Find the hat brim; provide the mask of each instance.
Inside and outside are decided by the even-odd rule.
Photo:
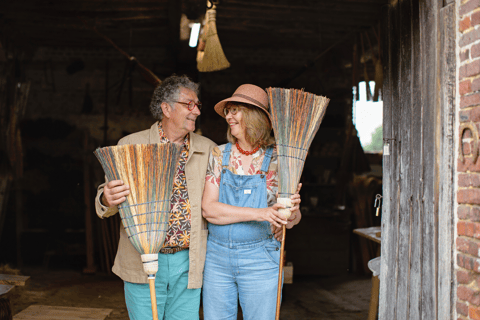
[[[260,109],[266,113],[270,121],[271,121],[271,117],[269,113],[263,108],[252,103],[252,101],[246,99],[241,97],[231,97],[221,101],[215,105],[214,109],[218,114],[224,118],[225,118],[224,109],[226,106],[228,102],[237,102],[246,104]]]

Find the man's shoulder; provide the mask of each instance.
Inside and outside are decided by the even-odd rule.
[[[210,139],[206,137],[193,133],[191,133],[191,138],[194,143],[199,146],[199,148],[203,149],[205,148],[210,150],[211,149],[217,146],[217,144]]]

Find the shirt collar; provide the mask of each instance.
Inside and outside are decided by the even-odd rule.
[[[158,122],[158,126],[160,138],[160,142],[162,143],[166,143],[171,142],[167,137],[164,132],[163,127],[161,122]],[[185,137],[184,141],[183,142],[182,147],[189,149],[190,144],[189,141],[189,134],[190,136],[189,132]]]

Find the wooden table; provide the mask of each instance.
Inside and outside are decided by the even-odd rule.
[[[7,295],[13,290],[15,286],[24,286],[26,282],[30,277],[28,276],[9,275],[5,274],[0,274],[0,314],[2,314],[8,319],[12,317],[12,309],[10,301]]]
[[[378,276],[372,276],[372,287],[370,303],[369,309],[368,320],[373,320],[377,319],[379,298],[379,283],[380,281]],[[381,226],[373,226],[375,227],[353,229],[353,232],[365,238],[375,242],[381,244]]]
[[[363,237],[378,243],[381,244],[381,227],[379,226],[373,226],[375,227],[353,229],[353,232]]]

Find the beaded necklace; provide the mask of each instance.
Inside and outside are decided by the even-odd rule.
[[[240,153],[249,156],[247,155],[251,155],[258,151],[259,147],[260,147],[259,145],[256,147],[251,151],[244,151],[239,145],[238,140],[236,143],[236,146],[238,150]]]

